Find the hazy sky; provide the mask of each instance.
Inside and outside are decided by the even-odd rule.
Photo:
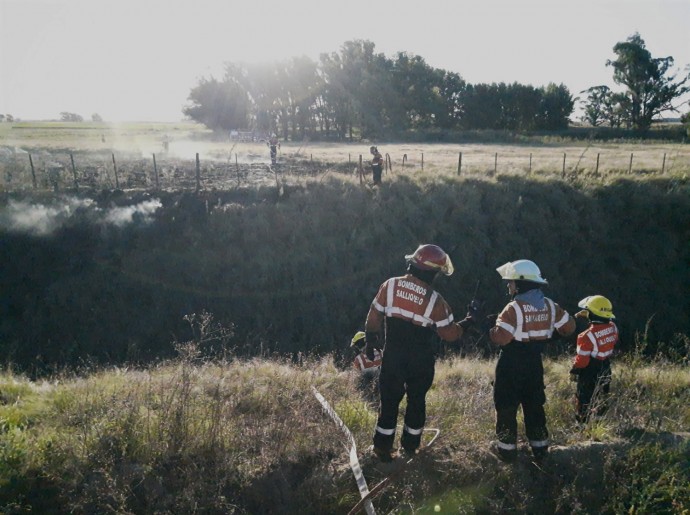
[[[0,111],[22,119],[56,119],[62,111],[76,112],[88,120],[96,112],[108,121],[145,120],[172,121],[182,119],[181,110],[199,77],[213,75],[221,79],[223,62],[277,61],[304,55],[316,61],[321,53],[338,51],[345,41],[364,38],[375,43],[375,50],[391,57],[400,50],[420,56],[431,66],[457,72],[469,83],[516,82],[540,86],[553,82],[565,84],[574,96],[587,87],[604,84],[614,87],[611,68],[605,66],[606,60],[615,58],[611,47],[638,31],[654,57],[674,56],[677,69],[690,64],[690,0],[343,0],[227,0],[223,1],[131,0],[0,0]]]

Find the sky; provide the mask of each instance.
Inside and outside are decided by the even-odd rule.
[[[192,0],[0,0],[0,112],[25,120],[58,119],[62,111],[77,113],[89,120],[95,112],[107,121],[181,121],[190,90],[204,77],[222,78],[224,62],[270,62],[305,56],[317,61],[321,53],[337,52],[346,41],[362,39],[375,43],[375,51],[390,57],[402,51],[423,57],[430,66],[458,73],[469,83],[516,82],[540,87],[552,83],[566,85],[574,97],[588,87],[605,84],[617,91],[607,59],[616,59],[612,47],[638,31],[653,57],[672,56],[679,73],[690,63],[690,0],[337,0]],[[686,103],[681,112],[690,110]]]

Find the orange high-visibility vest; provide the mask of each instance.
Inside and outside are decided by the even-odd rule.
[[[577,353],[574,364],[574,368],[584,368],[588,366],[591,358],[597,359],[602,361],[608,358],[613,352],[614,347],[618,340],[619,335],[617,326],[612,322],[600,324],[591,324],[589,328],[578,335],[577,342]]]

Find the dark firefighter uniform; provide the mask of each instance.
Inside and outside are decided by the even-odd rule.
[[[384,167],[384,160],[382,155],[375,146],[370,147],[370,152],[372,155],[371,165],[373,180],[373,184],[381,184],[383,167]]]
[[[589,327],[577,336],[577,352],[570,374],[577,376],[576,411],[576,419],[580,422],[587,422],[592,413],[601,414],[606,410],[606,399],[609,393],[611,380],[611,371],[610,358],[619,339],[619,331],[613,320],[612,305],[608,299],[598,294],[584,299],[577,305],[585,309],[574,316],[589,319],[590,323]]]
[[[394,443],[399,407],[402,398],[407,394],[407,407],[405,413],[401,444],[406,451],[413,452],[419,447],[426,418],[426,395],[433,382],[435,359],[432,343],[434,332],[444,341],[453,342],[459,339],[464,329],[454,321],[451,309],[443,297],[428,284],[409,272],[405,276],[390,278],[382,284],[369,310],[366,322],[366,332],[382,334],[385,320],[385,345],[379,381],[380,397],[380,411],[374,435],[374,450],[380,456],[391,451]]]
[[[540,288],[545,281],[539,284],[518,279],[518,291],[497,317],[496,324],[489,332],[490,339],[501,347],[495,371],[494,398],[496,413],[496,431],[499,456],[512,460],[517,454],[517,409],[522,406],[526,434],[535,457],[543,457],[548,451],[548,434],[544,405],[546,401],[542,359],[541,355],[545,341],[551,338],[554,332],[564,335],[572,334],[575,329],[575,320],[554,301],[544,296]]]

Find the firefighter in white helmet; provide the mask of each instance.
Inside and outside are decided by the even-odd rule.
[[[619,339],[618,328],[614,322],[615,318],[610,300],[601,295],[593,295],[583,299],[577,304],[583,310],[577,313],[575,317],[589,320],[589,327],[577,336],[577,353],[570,374],[577,382],[576,405],[576,419],[582,423],[587,422],[592,414],[601,415],[606,411],[606,400],[609,394],[611,379],[611,371],[610,358]]]
[[[549,283],[542,277],[540,270],[534,262],[524,259],[506,263],[497,269],[502,279],[506,281],[511,300],[498,315],[494,325],[489,332],[490,339],[501,348],[496,366],[494,386],[494,401],[496,413],[496,433],[498,441],[494,445],[494,449],[502,460],[511,461],[517,457],[517,410],[521,405],[524,418],[526,434],[535,459],[541,459],[548,454],[548,434],[544,405],[546,401],[541,354],[545,341],[551,338],[555,332],[563,336],[571,335],[575,329],[575,320],[554,301],[544,296],[542,288]]]
[[[373,451],[383,461],[390,461],[396,453],[393,449],[400,403],[407,395],[407,405],[400,442],[404,451],[413,454],[420,445],[426,418],[426,395],[433,382],[435,362],[433,343],[435,334],[446,342],[457,342],[467,327],[476,321],[476,313],[471,311],[462,322],[455,322],[450,306],[431,285],[438,274],[451,275],[454,270],[450,257],[437,245],[425,244],[418,247],[413,254],[406,255],[407,271],[405,275],[390,278],[381,285],[370,307],[366,321],[366,349],[370,359],[374,357],[375,349],[385,344],[379,380],[380,405],[378,418],[373,439]]]

